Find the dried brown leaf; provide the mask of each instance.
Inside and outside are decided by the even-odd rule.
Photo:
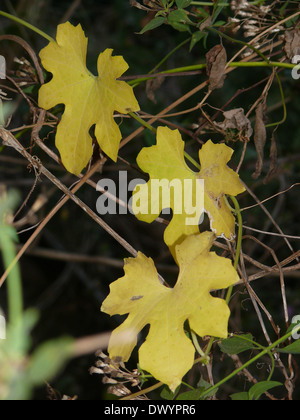
[[[165,79],[165,77],[163,76],[157,76],[156,78],[148,80],[146,86],[146,92],[148,99],[149,99],[154,103],[156,104],[157,102],[155,95],[155,93],[161,86]]]
[[[97,374],[103,374],[104,372],[103,370],[94,366],[92,366],[89,370],[90,375]]]
[[[295,30],[285,32],[285,47],[284,47],[287,57],[290,59],[297,55],[300,55],[300,29],[293,29]]]
[[[200,31],[202,31],[202,32],[207,28],[212,25],[212,18],[209,16],[200,26]]]
[[[253,128],[252,128],[250,120],[245,116],[244,109],[242,108],[237,108],[223,113],[225,119],[224,122],[220,123],[215,123],[216,126],[219,127],[224,130],[231,129],[236,129],[240,132],[243,132],[244,135],[249,138],[252,136],[253,132]]]
[[[256,109],[256,119],[254,136],[254,140],[257,153],[257,159],[256,170],[254,174],[252,175],[253,179],[258,179],[262,172],[264,160],[264,150],[266,143],[267,138],[267,134],[266,127],[264,121],[264,114],[265,106],[264,102],[260,102]]]
[[[270,164],[270,168],[268,173],[264,181],[264,183],[268,183],[269,180],[276,172],[278,168],[278,153],[276,141],[275,137],[275,133],[273,133],[272,136],[271,140],[270,159],[271,163]]]
[[[211,49],[206,55],[207,67],[207,75],[209,76],[210,82],[209,89],[211,91],[222,88],[226,77],[225,73],[225,69],[227,62],[227,54],[225,48],[221,45],[217,45]]]
[[[123,397],[127,396],[131,394],[131,391],[126,387],[122,384],[118,384],[114,386],[110,386],[107,390],[108,393],[114,395],[118,397]]]
[[[106,376],[104,376],[102,380],[102,383],[105,384],[111,384],[115,385],[118,384],[118,381]]]

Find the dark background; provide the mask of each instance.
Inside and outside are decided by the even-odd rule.
[[[131,6],[127,0],[82,0],[71,16],[67,16],[72,1],[37,0],[7,1],[1,0],[1,10],[16,14],[54,37],[57,25],[68,17],[72,24],[80,23],[89,39],[88,56],[88,68],[95,73],[98,54],[106,48],[113,48],[115,53],[123,55],[130,67],[127,75],[148,73],[164,56],[188,36],[165,26],[142,36],[137,34],[152,16]],[[100,311],[101,303],[109,293],[109,284],[123,275],[123,269],[94,264],[60,262],[26,255],[21,261],[25,304],[27,308],[34,307],[40,311],[40,321],[33,334],[34,347],[46,340],[66,335],[80,337],[110,330],[118,325],[120,320],[116,318],[111,319]],[[45,248],[67,253],[114,258],[120,261],[129,255],[115,241],[90,219],[73,203],[69,202],[51,221],[35,243],[35,247]],[[282,190],[299,181],[299,146],[300,142],[299,113],[299,85],[294,82],[287,70],[282,77],[288,104],[288,120],[276,132],[279,154],[279,170],[266,186],[262,178],[255,182],[250,178],[255,169],[256,157],[254,144],[249,147],[241,175],[261,200]],[[135,217],[129,216],[108,216],[103,219],[134,247],[154,259],[156,263],[175,266],[162,240],[163,230],[160,224],[148,226],[137,221]],[[81,401],[107,398],[100,376],[90,376],[88,370],[95,361],[95,355],[71,361],[65,369],[51,384],[57,391],[70,396],[78,395]],[[146,96],[144,84],[135,90],[142,110],[155,114],[207,78],[204,74],[191,77],[168,78],[156,94],[157,104],[153,104]],[[286,234],[300,235],[299,189],[295,188],[287,194],[267,203],[267,207]],[[236,292],[238,298],[231,322],[231,330],[238,332],[251,332],[259,343],[265,344],[256,316],[246,291],[242,287]],[[268,70],[258,69],[254,71],[236,71],[228,79],[223,90],[212,95],[209,103],[216,107],[223,106],[238,89],[250,86],[268,75]],[[285,331],[280,293],[279,278],[274,276],[255,283],[255,290],[274,317],[275,322]],[[13,165],[1,161],[0,182],[20,190],[25,199],[34,181],[34,174],[29,173],[24,163]],[[16,34],[24,38],[37,52],[47,44],[45,40],[29,30],[0,17],[0,34]],[[142,147],[152,145],[155,140],[152,134],[144,133],[123,149],[120,155],[134,166],[129,171],[129,177],[133,178],[142,176],[135,168],[135,159]],[[202,44],[198,44],[190,54],[186,46],[172,56],[165,69],[204,62],[206,52]],[[291,315],[300,314],[299,275],[292,276],[287,277],[287,293]],[[275,231],[272,226],[267,226],[267,219],[260,209],[245,213],[245,223],[258,229]],[[5,42],[0,45],[0,51],[7,59],[10,71],[17,68],[12,59],[26,54],[15,44]],[[291,254],[282,239],[255,235],[276,251],[280,261]],[[265,250],[246,241],[245,249],[264,264],[274,265],[274,261]],[[30,114],[26,102],[21,102],[10,127],[30,123]],[[248,109],[261,93],[263,86],[240,97],[232,106]],[[238,378],[223,388],[220,398],[227,398],[231,393],[242,391],[247,385],[244,378]],[[87,184],[77,195],[94,210],[98,194]],[[199,112],[175,118],[171,121],[189,128],[200,119]],[[104,168],[103,176],[117,180],[119,170],[127,168],[120,160],[117,165],[107,164]],[[40,217],[44,217],[60,199],[61,193],[55,189]],[[216,378],[220,379],[233,368],[232,361],[225,364],[219,363],[216,368]],[[32,203],[40,191],[50,191],[53,187],[44,179],[37,186],[28,204]],[[267,359],[266,364],[254,367],[255,376],[267,378]],[[124,136],[138,126],[135,122],[127,121],[121,125]],[[269,104],[277,104],[280,100],[279,90],[275,88],[270,91]],[[194,106],[204,97],[202,92],[184,104],[184,109]],[[273,122],[282,118],[282,109],[279,105],[269,116]],[[231,166],[238,164],[242,146],[238,143],[233,145],[236,153]],[[43,387],[35,392],[35,399],[47,399],[47,390]],[[58,170],[54,173],[71,185],[73,178]],[[255,204],[247,195],[241,198],[241,206]],[[21,244],[28,240],[32,230],[19,235]],[[175,282],[176,273],[162,273],[169,282]],[[4,288],[0,295],[0,306],[6,309]],[[37,151],[45,166],[51,163],[48,157]],[[237,48],[231,44],[226,44],[231,56]],[[4,151],[5,156],[18,158],[13,151]],[[207,47],[215,45],[218,39],[212,36]],[[49,145],[54,145],[54,137],[49,136]],[[134,357],[129,367],[137,367]],[[263,176],[269,171],[267,160]],[[29,136],[24,135],[24,142],[29,141]],[[266,155],[271,146],[268,142]],[[216,134],[213,139],[220,140]],[[299,242],[295,242],[295,251]]]

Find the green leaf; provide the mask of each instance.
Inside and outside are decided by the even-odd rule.
[[[174,393],[170,390],[168,386],[165,386],[162,391],[160,395],[163,399],[171,401],[172,400],[174,400],[180,389],[181,385],[179,385],[175,391]]]
[[[256,384],[249,390],[249,400],[257,400],[266,392],[276,387],[284,385],[282,383],[273,381],[264,381]]]
[[[184,400],[186,401],[191,400],[195,401],[200,400],[205,390],[206,389],[202,387],[202,388],[195,390],[188,391],[181,394],[176,398],[177,401]]]
[[[200,41],[208,35],[204,32],[198,31],[194,33],[193,32],[192,39],[190,45],[190,52],[191,52],[195,45]]]
[[[276,349],[276,352],[282,353],[295,354],[300,354],[300,340],[298,340],[284,348]]]
[[[197,385],[198,389],[193,390],[185,392],[179,395],[176,399],[177,400],[195,400],[193,401],[199,400],[203,400],[203,393],[211,388],[211,384],[206,381],[201,377],[200,381]],[[206,394],[205,398],[208,398],[213,396],[217,393],[218,389],[215,389],[211,392]]]
[[[208,390],[212,387],[210,383],[206,381],[201,377],[201,378],[198,384],[197,385],[198,388],[203,388],[203,392]],[[218,388],[208,392],[206,392],[206,393],[205,400],[206,399],[213,396],[218,392]],[[201,395],[201,400],[203,400],[204,399]]]
[[[217,19],[220,14],[226,6],[224,5],[227,4],[228,4],[228,0],[222,1],[224,0],[219,0],[215,3],[214,8],[214,13],[212,19],[212,23],[216,22]],[[220,5],[221,3],[222,5],[222,6]]]
[[[231,355],[235,355],[239,354],[248,350],[256,349],[256,346],[251,342],[253,338],[251,334],[245,334],[247,335],[242,335],[237,337],[233,337],[228,339],[223,340],[219,345],[220,348],[222,352]]]
[[[188,17],[185,11],[181,9],[180,9],[173,11],[169,14],[168,19],[168,23],[175,29],[182,32],[189,31],[190,33],[190,29],[188,24],[192,23]]]
[[[236,401],[249,401],[249,396],[248,392],[243,392],[239,393],[233,394],[230,396],[231,400]]]
[[[140,34],[144,34],[145,32],[150,31],[159,27],[163,25],[167,20],[165,17],[159,16],[149,22],[139,33]]]
[[[226,23],[226,21],[221,20],[216,22],[215,21],[214,27],[220,27],[225,25]]]
[[[50,381],[54,376],[58,374],[65,364],[68,359],[72,356],[72,346],[73,340],[69,338],[56,339],[58,340],[49,341],[43,344],[36,350],[31,359],[28,372],[28,383],[35,385],[39,385],[46,381]]]
[[[285,26],[288,28],[290,28],[295,25],[298,18],[298,16],[297,16],[292,19],[286,22],[285,21]]]
[[[208,18],[209,16],[210,18],[210,15],[204,8],[200,7],[198,7],[195,13],[199,16],[202,17],[206,18],[204,20]]]
[[[187,7],[191,4],[192,0],[176,0],[176,4],[179,9],[182,9]]]

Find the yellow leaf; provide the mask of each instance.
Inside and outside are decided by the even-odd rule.
[[[200,216],[205,212],[209,215],[212,231],[218,236],[222,236],[233,240],[235,233],[235,219],[224,199],[225,194],[235,196],[245,191],[238,175],[231,169],[227,165],[233,153],[232,149],[223,144],[215,144],[209,141],[203,146],[199,153],[199,157],[202,170],[198,173],[193,172],[186,164],[184,156],[184,143],[178,130],[173,131],[166,127],[159,127],[157,135],[157,145],[142,150],[137,159],[138,164],[142,170],[150,174],[150,181],[146,184],[136,186],[133,197],[133,210],[139,220],[149,223],[154,221],[165,207],[163,203],[167,191],[160,191],[160,195],[154,199],[159,204],[153,212],[153,193],[158,190],[155,186],[158,180],[167,180],[169,189],[172,184],[179,181],[182,189],[177,189],[175,194],[171,194],[170,207],[173,211],[173,217],[164,234],[165,242],[173,252],[175,245],[182,242],[186,236],[198,233]],[[183,197],[188,198],[185,183],[189,179],[193,184],[190,189],[195,213],[188,214],[183,204],[182,211],[174,211]],[[203,188],[199,193],[196,189],[200,179],[204,181]],[[187,220],[193,218],[197,221],[193,224],[188,224]],[[203,192],[203,200],[198,200],[200,192]]]
[[[153,260],[139,253],[137,258],[132,258],[125,260],[125,276],[112,284],[110,288],[110,294],[103,304],[101,310],[111,315],[122,315],[129,314],[127,318],[112,334],[109,346],[109,354],[112,359],[127,361],[137,343],[137,335],[146,325],[150,324],[150,329],[146,340],[139,349],[139,362],[142,369],[149,372],[157,379],[166,384],[174,391],[180,383],[183,377],[193,366],[195,351],[193,344],[186,335],[184,329],[184,323],[188,320],[191,329],[201,337],[209,335],[222,338],[226,338],[228,334],[228,320],[230,313],[228,306],[224,300],[212,297],[211,290],[227,288],[239,280],[230,260],[218,256],[213,252],[209,252],[215,237],[210,231],[201,234],[190,236],[180,245],[176,245],[176,257],[180,270],[178,281],[174,288],[167,288],[159,282],[158,276]]]
[[[116,80],[128,69],[128,65],[121,56],[112,57],[112,50],[108,49],[99,55],[98,62],[98,78],[90,73],[86,67],[87,41],[81,26],[74,27],[68,22],[57,27],[57,42],[52,42],[39,53],[43,66],[53,74],[53,79],[48,83],[42,86],[39,93],[39,106],[48,110],[58,104],[65,104],[65,110],[57,130],[56,139],[56,145],[61,154],[62,162],[69,171],[78,175],[87,164],[93,154],[92,141],[89,131],[95,124],[95,135],[101,148],[112,160],[116,161],[120,142],[122,136],[118,126],[113,117],[114,111],[125,114],[131,111],[139,111],[139,106],[131,87],[123,81]]]

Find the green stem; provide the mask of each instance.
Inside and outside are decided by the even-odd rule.
[[[183,46],[188,43],[191,39],[191,37],[190,37],[184,41],[177,46],[162,59],[149,73],[150,75],[155,73],[173,54]],[[140,84],[143,79],[144,78],[139,78],[141,79],[137,79],[131,82],[128,83],[134,88]]]
[[[283,343],[289,339],[295,331],[295,330],[293,330],[266,348],[262,351],[256,356],[251,359],[243,365],[234,371],[229,375],[213,386],[207,390],[206,390],[202,396],[203,399],[209,395],[212,391],[216,390],[222,385],[240,373],[240,372],[254,363],[258,360],[265,355],[269,353],[279,345]],[[296,327],[296,332],[300,331],[300,325],[297,329]]]
[[[119,399],[122,401],[129,400],[133,400],[133,399],[145,394],[149,393],[165,385],[163,384],[165,383],[159,382],[158,383],[150,387],[143,390],[138,391],[137,393],[131,394],[129,396]]]
[[[276,77],[279,85],[280,93],[282,101],[283,107],[283,117],[281,121],[275,123],[267,124],[266,127],[267,128],[275,126],[278,126],[285,123],[287,116],[287,110],[284,93],[281,81],[279,76],[276,72]]]
[[[201,167],[199,163],[191,157],[188,153],[184,151],[184,155],[186,159],[190,161],[194,166],[196,168],[199,170],[201,170]]]
[[[172,55],[183,46],[189,42],[190,42],[191,38],[190,36],[189,38],[184,41],[178,45],[162,59],[150,72],[149,74],[152,74],[156,72]]]
[[[19,198],[17,193],[11,192],[6,199],[0,198],[0,249],[1,251],[5,269],[7,269],[15,258],[16,254],[13,238],[15,236],[15,232],[13,228],[5,224],[5,219],[11,210],[15,205]],[[7,286],[9,318],[10,325],[17,325],[22,316],[23,310],[23,298],[21,276],[19,265],[15,264],[8,275]]]
[[[261,53],[261,51],[256,48],[251,44],[245,42],[231,37],[225,33],[219,31],[213,27],[210,27],[209,30],[216,33],[217,34],[221,37],[222,37],[234,43],[240,44],[250,49],[262,58],[266,63],[270,63],[270,60]]]
[[[202,350],[199,344],[196,334],[192,330],[190,331],[193,343],[199,355],[203,357],[206,357],[205,353]]]
[[[136,113],[130,112],[127,114],[129,115],[134,119],[137,121],[143,126],[148,129],[153,133],[156,134],[157,132],[156,128],[153,127],[149,124],[143,119],[139,117]]]
[[[257,347],[259,349],[264,350],[265,348],[265,347],[246,337],[233,334],[232,336],[241,339],[250,343]],[[275,360],[273,355],[271,351],[269,351],[268,354],[270,356],[271,360],[272,366],[269,376],[267,380],[269,381],[271,380],[274,373],[275,367]]]
[[[293,68],[297,66],[296,65],[291,63],[286,63],[269,61],[267,62],[233,62],[229,64],[229,67],[242,67],[240,68],[246,67],[250,68],[255,67],[276,67],[288,69],[295,69]]]
[[[127,83],[131,86],[135,87],[144,82],[155,78],[158,76],[172,74],[187,72],[198,71],[206,69],[207,66],[206,63],[202,63],[202,64],[180,67],[159,72],[155,74],[135,79]],[[268,68],[272,68],[276,67],[281,68],[293,70],[297,64],[268,61],[270,62],[260,61],[256,62],[233,62],[228,65],[228,67],[233,68],[263,68],[261,67]]]
[[[9,321],[11,325],[16,325],[21,318],[23,310],[23,303],[21,281],[21,276],[19,266],[17,263],[12,269],[8,277],[7,282],[8,305],[9,311]],[[9,267],[10,264],[14,259],[16,255],[14,244],[10,238],[6,228],[2,226],[0,236],[0,247],[2,252],[2,256],[5,268]]]
[[[54,39],[47,34],[41,30],[37,28],[31,24],[15,16],[0,10],[0,15],[1,15],[24,26],[35,32],[47,40],[51,42],[56,42]]]
[[[269,351],[268,354],[269,355],[271,359],[272,367],[268,378],[267,381],[271,381],[272,378],[275,370],[275,359],[271,351]]]
[[[247,43],[240,40],[237,40],[231,37],[224,33],[219,31],[212,27],[210,30],[218,34],[219,36],[229,40],[234,43],[237,43],[247,47],[251,49],[257,54],[265,61],[261,62],[266,66],[279,67],[278,62],[273,62],[273,63],[263,54],[257,49],[250,44]],[[270,124],[266,127],[280,126],[279,125],[284,123],[286,121],[287,113],[284,94],[280,78],[278,74],[276,72],[276,77],[279,85],[283,106],[284,114],[283,119],[279,122]],[[286,65],[290,66],[290,64],[284,63],[284,68],[286,68]],[[256,64],[255,61],[254,64]],[[246,63],[249,64],[251,63]]]

